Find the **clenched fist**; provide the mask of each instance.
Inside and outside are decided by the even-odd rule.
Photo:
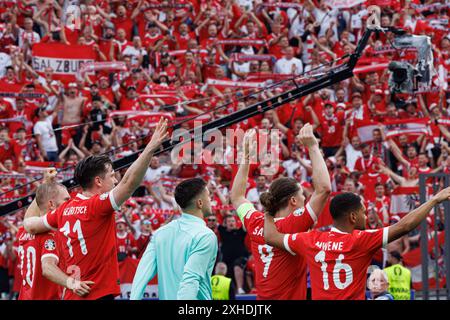
[[[312,126],[309,123],[304,125],[300,131],[298,136],[300,141],[304,146],[309,148],[314,146],[318,146],[318,142],[315,136],[314,135]]]

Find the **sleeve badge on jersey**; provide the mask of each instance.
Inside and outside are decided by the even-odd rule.
[[[55,241],[51,239],[47,239],[45,242],[44,246],[46,250],[51,251],[56,249],[56,245]]]
[[[108,197],[109,193],[105,193],[101,194],[99,198],[101,199],[99,200],[106,200]]]
[[[303,206],[302,208],[296,209],[293,213],[294,216],[300,216],[304,213],[305,209]]]

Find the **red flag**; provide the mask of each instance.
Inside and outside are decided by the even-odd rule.
[[[423,285],[422,282],[422,266],[421,251],[420,247],[410,251],[403,255],[403,264],[411,270],[411,275],[413,287],[416,290],[421,290]],[[429,288],[436,288],[436,284],[435,263],[436,256],[433,252],[435,245],[435,241],[434,237],[428,240],[428,253],[432,255],[429,256],[428,270]],[[442,256],[445,239],[445,232],[440,232],[438,236],[438,245],[441,251],[437,256],[439,268],[438,267],[439,279],[439,288],[444,288],[446,280],[442,262],[443,254]]]
[[[138,259],[134,259],[129,257],[119,263],[119,274],[120,278],[121,298],[124,299],[129,299],[130,297],[132,284],[136,271],[139,261]],[[157,277],[156,275],[148,284],[144,292],[144,298],[158,298]]]

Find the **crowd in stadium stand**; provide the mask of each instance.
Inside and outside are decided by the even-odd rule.
[[[431,87],[414,94],[390,94],[387,63],[393,60],[415,62],[415,50],[399,50],[392,47],[393,33],[374,33],[356,68],[354,77],[234,125],[233,129],[278,129],[281,141],[277,156],[280,162],[279,171],[264,175],[264,164],[252,166],[247,196],[260,210],[259,196],[276,177],[286,176],[298,179],[308,196],[312,191],[310,162],[305,149],[295,137],[304,123],[311,123],[320,142],[332,179],[333,195],[345,191],[361,194],[368,208],[368,229],[388,226],[418,204],[418,177],[419,173],[450,172],[449,89],[450,56],[449,5],[446,1],[410,0],[357,0],[344,2],[350,7],[335,6],[332,0],[263,1],[259,0],[185,0],[167,1],[145,0],[5,0],[0,3],[0,203],[4,204],[33,192],[40,182],[35,180],[46,166],[57,166],[60,180],[70,179],[77,161],[87,156],[108,153],[115,160],[136,152],[148,141],[157,119],[164,116],[184,129],[194,128],[194,115],[199,123],[206,123],[269,98],[292,88],[292,78],[304,83],[333,68],[346,62],[364,33],[369,5],[378,5],[382,8],[381,27],[400,27],[413,34],[431,36],[435,71]],[[216,234],[220,242],[218,260],[225,262],[238,294],[255,292],[248,236],[229,202],[229,189],[238,165],[217,160],[215,164],[189,164],[166,154],[153,157],[143,184],[132,199],[125,203],[117,214],[117,251],[120,262],[128,257],[140,258],[153,232],[179,215],[172,193],[174,187],[181,179],[200,176],[206,179],[213,199],[214,214],[204,220]],[[20,268],[18,264],[16,231],[24,214],[23,210],[0,218],[0,290],[3,299],[20,288]],[[68,59],[82,51],[92,53],[95,58],[92,69],[75,74],[59,69],[57,58]],[[418,246],[420,236],[418,231],[390,245],[389,249],[405,254]],[[428,219],[430,233],[443,231],[443,209],[439,214]],[[51,65],[40,65],[42,51],[55,45],[65,46],[59,52],[47,52]],[[327,230],[332,222],[326,208],[316,227]],[[231,152],[232,141],[224,140],[222,160]],[[409,207],[397,202],[407,199]],[[381,255],[375,263],[384,264]],[[214,156],[205,152],[202,157]]]

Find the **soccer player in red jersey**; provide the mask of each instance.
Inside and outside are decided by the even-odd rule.
[[[250,130],[244,138],[244,160],[241,164],[235,178],[231,192],[231,200],[251,239],[251,249],[255,262],[255,282],[258,299],[305,300],[307,292],[306,265],[305,259],[301,256],[292,254],[288,252],[274,248],[266,243],[263,236],[264,214],[256,210],[251,202],[245,198],[250,156],[254,151],[249,151],[254,134]],[[300,130],[299,137],[302,143],[308,148],[313,168],[313,178],[315,190],[309,202],[305,205],[305,199],[302,188],[296,180],[288,178],[280,178],[273,181],[267,193],[262,194],[260,199],[263,206],[277,217],[276,225],[281,231],[286,233],[308,231],[316,222],[319,215],[327,202],[331,189],[330,179],[326,165],[321,153],[311,125],[307,124]],[[253,143],[251,148],[255,149]]]
[[[65,261],[68,268],[79,275],[80,280],[94,282],[90,293],[84,297],[80,297],[72,292],[67,292],[64,298],[68,300],[74,299],[111,299],[120,294],[118,262],[116,252],[115,221],[114,213],[133,193],[139,186],[142,181],[148,167],[154,151],[158,149],[163,141],[167,136],[167,120],[161,119],[156,128],[151,140],[142,153],[126,172],[121,181],[117,184],[111,160],[106,156],[90,156],[80,161],[75,170],[75,178],[81,186],[83,192],[42,217],[32,217],[24,220],[24,228],[31,233],[38,233],[50,230],[59,230],[62,234],[65,242],[63,248]]]
[[[89,286],[92,282],[83,282],[75,281],[61,270],[60,255],[61,249],[58,242],[56,232],[50,232],[34,235],[26,232],[24,228],[20,227],[17,234],[19,242],[18,252],[22,281],[18,300],[60,300],[63,292],[63,287],[73,291],[77,294],[81,296],[88,294],[90,290]],[[42,216],[49,211],[55,209],[64,202],[70,199],[69,194],[65,186],[55,183],[56,171],[54,168],[49,168],[44,174],[44,183],[37,188],[35,201],[32,202],[25,218],[27,218],[35,212]]]
[[[278,231],[273,216],[270,212],[265,214],[264,236],[268,244],[287,251],[291,253],[305,257],[310,271],[313,300],[364,300],[367,271],[373,256],[379,249],[415,229],[427,216],[433,207],[450,198],[450,187],[441,191],[419,207],[411,212],[394,225],[384,228],[365,231],[366,219],[366,209],[362,200],[358,195],[351,193],[343,193],[333,198],[330,205],[330,212],[333,218],[333,227],[328,233],[315,230],[308,232],[292,234],[283,234]]]

